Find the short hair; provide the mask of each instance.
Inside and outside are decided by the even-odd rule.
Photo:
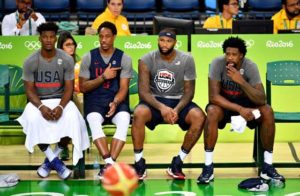
[[[217,4],[218,2],[218,8],[220,12],[223,12],[223,5],[228,5],[230,1],[231,0],[218,0]]]
[[[281,3],[282,5],[286,5],[287,4],[287,0],[282,0]]]
[[[114,36],[115,35],[117,34],[117,30],[115,25],[113,23],[106,21],[104,22],[99,26],[97,31],[99,35],[101,29],[103,28],[107,28],[110,29]]]
[[[165,32],[171,33],[176,35],[176,29],[174,28],[164,28],[158,33]]]
[[[239,52],[240,52],[245,56],[247,52],[247,48],[246,44],[244,40],[238,37],[229,37],[229,38],[225,40],[222,46],[224,54],[225,52],[226,54],[226,50],[228,47],[237,48],[238,48]]]
[[[55,23],[51,22],[47,22],[40,24],[37,28],[37,32],[38,30],[39,34],[42,34],[42,32],[47,31],[52,31],[56,33],[54,34],[57,34],[58,28],[58,27]]]
[[[66,41],[67,39],[71,39],[73,42],[75,46],[76,49],[77,45],[77,44],[75,40],[71,34],[70,32],[66,31],[62,31],[59,35],[57,43],[57,48],[63,49],[63,45]]]
[[[110,0],[107,0],[107,4],[110,3]],[[122,0],[122,4],[124,4],[124,0]]]

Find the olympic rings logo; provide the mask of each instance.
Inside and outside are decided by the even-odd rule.
[[[29,50],[36,50],[40,48],[41,46],[39,41],[25,41],[24,46]]]
[[[100,47],[100,42],[99,41],[95,41],[94,43],[94,47]]]
[[[246,44],[247,48],[250,48],[254,46],[255,45],[255,41],[251,39],[250,40],[246,40]]]
[[[175,49],[178,49],[182,47],[182,42],[181,41],[177,41],[176,46],[175,44]]]

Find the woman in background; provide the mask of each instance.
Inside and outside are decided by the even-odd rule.
[[[80,94],[79,83],[79,77],[80,65],[79,58],[76,54],[77,43],[69,31],[64,31],[60,33],[57,43],[57,48],[59,48],[63,50],[68,54],[73,57],[75,66],[74,69],[74,73],[75,77],[74,82],[74,87],[73,100],[76,105],[82,114],[83,109],[83,97],[81,92]],[[69,149],[66,147],[62,152],[60,156],[62,160],[69,160]]]
[[[91,27],[87,27],[86,32],[86,34],[93,35],[97,33],[98,28],[103,22],[107,21],[112,23],[116,25],[117,31],[117,35],[131,35],[128,22],[126,17],[122,15],[121,14],[124,4],[124,0],[107,0],[107,7],[104,12],[99,15],[94,21]]]

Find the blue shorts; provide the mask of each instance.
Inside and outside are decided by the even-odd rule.
[[[94,112],[100,113],[101,115],[104,119],[104,124],[107,123],[111,123],[112,118],[119,112],[124,111],[129,113],[130,112],[129,105],[123,102],[121,102],[118,106],[115,112],[111,117],[107,118],[106,115],[108,112],[110,108],[109,106],[105,106],[99,107],[101,106],[95,107],[94,107],[91,109],[90,109],[88,114],[86,114],[86,117],[89,113]]]
[[[221,129],[225,129],[223,128],[227,125],[226,124],[231,122],[231,116],[234,116],[241,115],[237,112],[232,111],[224,109],[223,108],[224,113],[224,117],[223,118],[218,124],[218,128]],[[229,101],[237,104],[244,107],[255,108],[257,108],[257,106],[252,102],[248,99],[242,98],[238,99],[231,99],[233,100],[228,99]],[[247,126],[251,129],[253,129],[258,126],[258,122],[255,120],[251,120],[253,121],[247,121]],[[208,104],[206,107],[206,111],[207,111],[207,107],[212,104]]]
[[[164,122],[163,118],[161,115],[160,111],[151,106],[145,102],[143,101],[139,101],[141,102],[137,105],[145,105],[150,109],[152,116],[151,120],[150,121],[146,123],[146,125],[150,130],[154,130],[156,126],[156,125],[160,124]],[[189,111],[194,108],[198,108],[200,109],[198,105],[193,102],[189,102],[181,111],[178,116],[179,118],[177,122],[176,122],[180,127],[183,130],[188,130],[190,125],[185,122],[185,119]],[[180,100],[178,99],[170,99],[158,97],[156,97],[157,100],[162,103],[169,107],[174,108],[176,107]]]

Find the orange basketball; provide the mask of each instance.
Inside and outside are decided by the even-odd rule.
[[[113,196],[128,196],[137,188],[138,184],[138,177],[134,169],[129,165],[125,163],[116,163],[113,165],[108,167],[104,172],[102,182],[103,187]]]

